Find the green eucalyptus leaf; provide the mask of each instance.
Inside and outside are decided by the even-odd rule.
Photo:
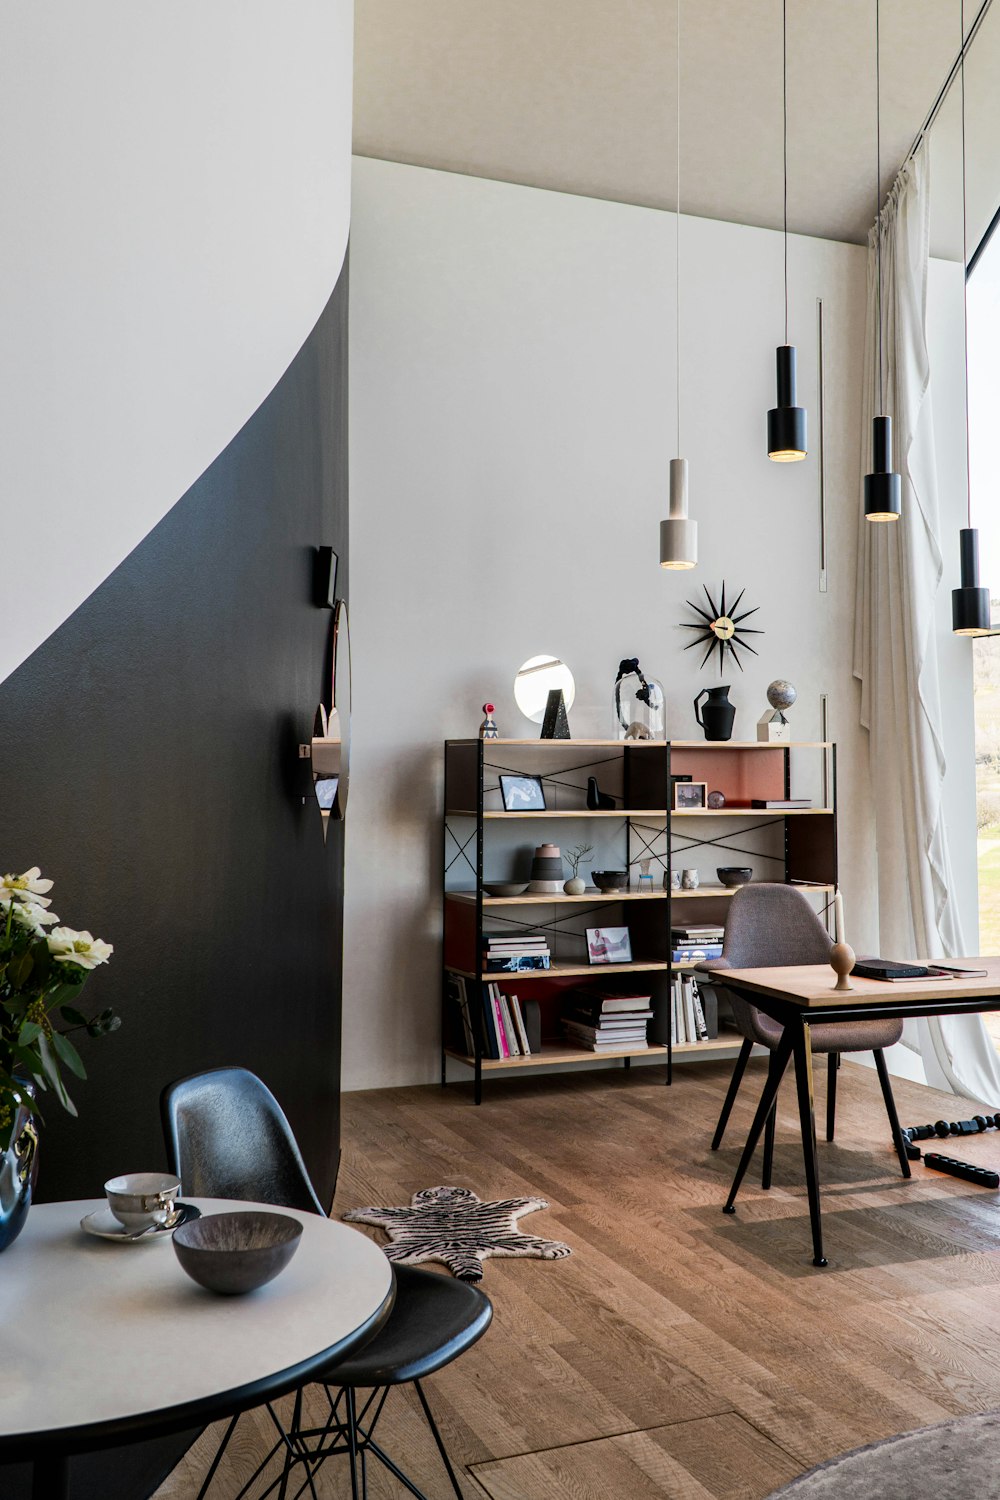
[[[58,1032],[53,1032],[52,1043],[62,1063],[79,1078],[85,1079],[87,1075],[84,1065],[77,1050],[67,1037]]]
[[[70,1005],[60,1005],[60,1013],[63,1019],[73,1025],[80,1026],[88,1026],[88,1019],[79,1010]]]
[[[39,1049],[45,1074],[56,1096],[66,1111],[75,1117],[78,1113],[67,1092],[63,1083],[56,1058],[47,1038],[43,1034],[39,1039]]]
[[[18,1035],[18,1040],[22,1047],[27,1047],[37,1040],[42,1033],[42,1028],[38,1023],[31,1021],[26,1021],[21,1025]]]

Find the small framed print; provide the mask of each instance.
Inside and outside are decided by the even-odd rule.
[[[601,929],[586,929],[588,959],[591,964],[604,964],[627,963],[632,961],[632,952],[628,927],[606,927]]]
[[[705,810],[707,803],[707,782],[689,782],[675,782],[673,790],[673,807],[675,811]]]
[[[504,810],[511,812],[546,811],[546,804],[543,786],[540,777],[525,775],[500,775],[499,780]]]

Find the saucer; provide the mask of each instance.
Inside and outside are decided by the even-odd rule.
[[[107,1206],[86,1215],[80,1222],[80,1227],[87,1233],[104,1239],[121,1243],[137,1243],[171,1236],[173,1230],[182,1224],[201,1217],[201,1212],[196,1206],[178,1201],[175,1206],[175,1216],[173,1222],[162,1225],[134,1239],[131,1231],[126,1229],[114,1216]]]

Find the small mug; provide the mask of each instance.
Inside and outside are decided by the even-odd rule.
[[[675,868],[671,870],[669,878],[669,888],[674,891],[681,889],[681,873],[680,869]],[[666,872],[664,875],[664,888],[668,888],[668,880]]]
[[[154,1224],[164,1224],[174,1213],[176,1200],[181,1190],[180,1180],[174,1175],[161,1173],[138,1173],[117,1176],[104,1184],[109,1207],[114,1217],[127,1229],[136,1231]]]
[[[684,869],[681,874],[681,888],[685,890],[694,890],[698,888],[700,884],[700,877],[697,869],[692,868],[688,869]]]

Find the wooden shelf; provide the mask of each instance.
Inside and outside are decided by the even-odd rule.
[[[447,971],[467,978],[487,981],[522,982],[556,978],[586,976],[607,978],[615,974],[627,973],[666,972],[669,966],[666,961],[617,963],[602,965],[585,963],[577,964],[554,961],[549,969],[534,969],[511,972],[495,971],[483,971],[479,974],[450,965],[445,966]]]
[[[672,814],[673,818],[685,817],[718,818],[728,817],[732,818],[763,817],[775,819],[783,817],[826,815],[832,814],[832,808],[801,808],[793,809],[769,808],[724,807],[716,809],[675,809]]]
[[[499,1060],[482,1058],[482,1071],[527,1068],[549,1065],[593,1062],[607,1058],[618,1059],[628,1057],[656,1056],[666,1059],[668,1052],[666,1045],[649,1043],[646,1047],[595,1050],[573,1047],[567,1043],[549,1042],[543,1044],[540,1052],[526,1056]],[[677,1043],[672,1048],[673,1056],[738,1050],[742,1038],[735,1032],[722,1037],[697,1043]],[[470,1067],[475,1067],[475,1060],[463,1052],[445,1047],[447,1056]]]
[[[622,821],[644,818],[666,819],[669,810],[663,809],[623,809],[595,810],[583,809],[510,812],[503,810],[484,810],[483,819],[524,820],[615,818]],[[827,815],[832,815],[833,808],[756,809],[739,806],[714,809],[674,809],[670,815],[674,818],[770,818]],[[451,808],[446,810],[445,816],[476,818],[477,812],[471,809]]]
[[[504,746],[557,747],[564,749],[613,747],[624,748],[665,748],[669,744],[672,749],[743,749],[764,750],[787,749],[831,749],[834,742],[790,742],[730,741],[635,739],[545,739],[537,738],[501,738],[483,741],[485,748]],[[453,745],[474,745],[478,743],[478,737],[446,741]]]
[[[665,900],[668,893],[664,890],[654,890],[650,892],[632,892],[606,893],[595,889],[574,897],[564,894],[524,894],[513,897],[498,897],[483,895],[483,906],[540,905],[570,904],[575,903],[590,904],[608,902]],[[466,891],[445,893],[446,899],[470,905],[475,905],[477,893]]]
[[[680,889],[671,891],[672,900],[685,899],[696,899],[706,897],[719,898],[717,897],[731,898],[741,886],[730,887],[702,885],[693,890]],[[801,891],[806,894],[813,892],[835,892],[835,885],[809,884],[799,884],[795,882],[787,882],[793,888]]]

